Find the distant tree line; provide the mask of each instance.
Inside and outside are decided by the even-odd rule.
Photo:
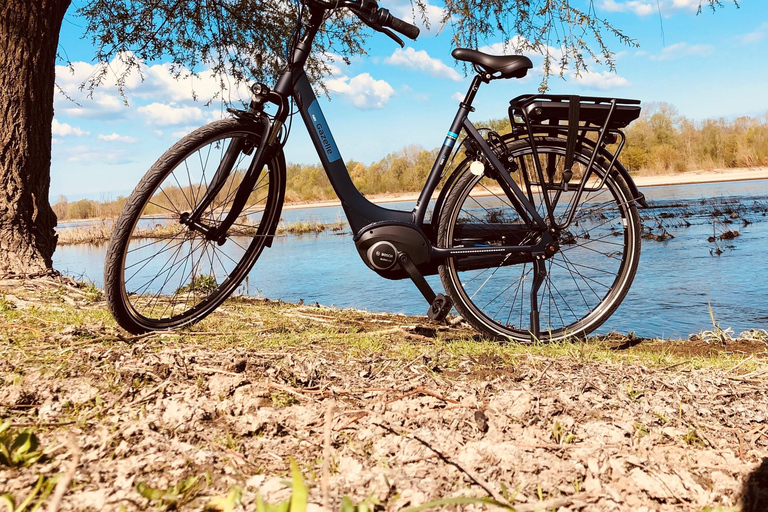
[[[761,118],[740,117],[730,121],[724,119],[708,120],[698,123],[679,115],[675,107],[665,103],[644,104],[642,116],[625,130],[627,141],[620,159],[633,174],[658,174],[722,168],[736,168],[768,165],[768,113]],[[353,161],[347,163],[352,179],[363,193],[369,195],[420,191],[437,155],[437,149],[427,150],[412,144],[369,165]],[[287,171],[287,186],[286,199],[290,202],[304,202],[334,199],[335,194],[320,164],[311,165],[289,164]],[[97,201],[84,199],[68,204],[66,197],[61,196],[53,208],[59,221],[92,218],[108,218],[117,216],[125,204],[126,198],[121,196],[114,200]],[[477,124],[503,134],[510,130],[509,119],[498,119]]]

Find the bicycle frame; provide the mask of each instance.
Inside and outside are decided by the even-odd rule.
[[[475,76],[464,100],[460,105],[413,211],[394,210],[379,206],[366,199],[353,183],[337,145],[304,69],[313,42],[322,22],[324,9],[311,5],[309,19],[302,38],[296,45],[289,59],[291,65],[279,78],[273,90],[264,100],[278,105],[279,109],[273,120],[260,113],[261,105],[252,106],[247,114],[256,117],[265,124],[268,145],[274,146],[277,135],[286,121],[288,113],[286,106],[289,96],[294,99],[326,174],[342,204],[346,216],[356,239],[369,226],[382,223],[397,223],[424,230],[424,221],[432,194],[436,189],[462,128],[479,147],[494,176],[529,227],[542,233],[537,245],[472,248],[443,248],[431,246],[430,259],[443,260],[448,257],[495,253],[502,254],[514,252],[543,253],[552,240],[545,221],[511,177],[487,143],[468,119],[475,95],[481,83],[490,81],[490,77]],[[276,146],[262,151],[261,145],[253,171],[261,169]],[[233,222],[239,212],[233,211],[230,217]],[[229,226],[221,226],[219,232],[224,233]]]

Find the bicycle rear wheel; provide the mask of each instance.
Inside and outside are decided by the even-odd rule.
[[[572,336],[584,336],[598,327],[617,309],[631,286],[639,260],[641,235],[639,217],[635,204],[623,177],[600,166],[608,164],[597,158],[589,183],[593,190],[585,191],[576,204],[575,190],[556,192],[538,183],[531,149],[527,141],[509,141],[507,146],[512,176],[549,225],[544,199],[546,193],[556,206],[554,218],[559,225],[564,222],[570,209],[575,209],[572,223],[565,230],[555,230],[559,250],[546,260],[547,276],[537,295],[540,314],[541,340],[557,340]],[[493,337],[500,337],[522,342],[531,341],[530,318],[533,264],[529,255],[508,255],[482,259],[450,258],[439,269],[442,281],[458,312],[477,329]],[[467,168],[449,193],[439,221],[438,240],[441,247],[471,247],[495,245],[532,245],[538,235],[526,226],[512,202],[489,177],[474,174]],[[550,183],[560,183],[567,150],[563,139],[537,138],[538,157]],[[573,189],[589,165],[589,150],[585,148],[575,155]],[[596,188],[604,176],[606,181],[601,188]]]
[[[229,229],[223,245],[208,239],[201,233],[181,223],[182,216],[193,211],[206,194],[212,178],[229,147],[234,143],[241,147],[227,180],[199,220],[210,227],[218,226],[228,214],[236,193],[261,141],[261,134],[254,125],[233,118],[212,123],[189,134],[167,151],[149,170],[132,193],[115,225],[105,262],[105,295],[109,309],[119,324],[131,333],[173,329],[197,322],[209,314],[225,300],[245,278],[267,243],[279,218],[284,196],[285,165],[281,152],[264,167],[238,219]]]

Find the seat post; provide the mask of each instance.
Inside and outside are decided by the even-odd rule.
[[[474,75],[474,77],[467,93],[461,105],[469,110],[475,110],[471,107],[474,100],[481,83],[490,81],[484,77],[480,74]]]

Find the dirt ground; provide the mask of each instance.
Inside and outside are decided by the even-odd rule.
[[[738,510],[743,499],[749,512],[768,510],[768,352],[765,340],[703,340],[676,342],[615,337],[570,346],[559,352],[479,343],[483,350],[464,349],[476,334],[464,327],[437,326],[426,319],[241,300],[228,302],[213,318],[186,332],[131,337],[113,326],[99,301],[87,300],[87,292],[59,284],[58,300],[32,283],[4,283],[0,323],[0,421],[11,421],[10,432],[35,431],[45,458],[15,468],[0,464],[0,492],[14,497],[17,507],[43,477],[49,490],[47,510],[202,510],[216,497],[235,491],[240,498],[235,510],[254,510],[257,492],[272,504],[289,497],[290,460],[295,459],[309,486],[310,511],[328,505],[335,511],[344,495],[356,503],[368,499],[393,512],[443,497],[489,497],[522,511],[671,511]],[[728,367],[689,362],[735,355]],[[54,489],[56,477],[64,493],[59,502]],[[651,359],[662,351],[668,359]]]

